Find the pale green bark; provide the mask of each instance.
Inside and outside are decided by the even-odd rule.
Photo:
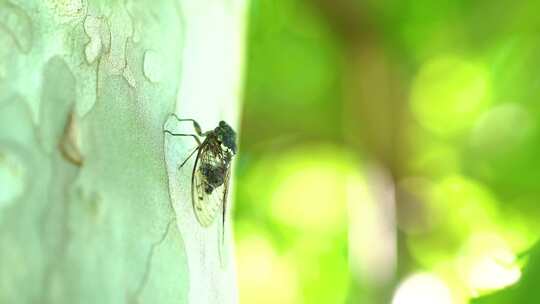
[[[220,250],[218,239],[221,231],[219,221],[208,228],[201,227],[196,221],[189,196],[190,178],[188,171],[177,170],[178,162],[195,143],[188,140],[164,137],[162,127],[178,130],[190,127],[166,120],[170,112],[199,120],[204,129],[213,128],[221,118],[237,126],[246,2],[242,0],[85,1],[81,0],[8,1],[0,0],[0,303],[236,303],[236,286],[231,247],[231,226],[227,227],[226,250]]]

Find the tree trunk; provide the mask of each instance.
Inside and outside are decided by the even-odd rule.
[[[230,219],[226,223],[225,243],[221,243],[221,220],[217,220],[208,228],[202,227],[195,218],[190,195],[192,160],[179,171],[178,165],[196,145],[194,139],[164,136],[163,129],[193,133],[192,125],[177,123],[169,114],[198,120],[204,130],[213,129],[222,118],[234,127],[238,123],[246,0],[217,1],[213,0],[121,1],[48,0],[42,1],[0,0],[0,303],[233,303],[237,302]]]

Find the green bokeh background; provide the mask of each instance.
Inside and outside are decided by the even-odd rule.
[[[540,275],[540,249],[535,245],[540,233],[540,125],[540,54],[539,17],[540,3],[504,1],[440,1],[252,0],[249,17],[246,81],[240,155],[236,164],[235,227],[240,299],[244,303],[539,303],[540,293],[534,282]]]

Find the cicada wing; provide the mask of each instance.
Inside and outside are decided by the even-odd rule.
[[[230,180],[231,171],[231,167],[229,166],[226,172],[226,173],[223,186],[222,207],[222,243],[224,242],[225,238],[225,225],[227,206],[228,193]]]
[[[219,248],[221,265],[226,265],[226,249],[225,245],[226,231],[226,224],[227,206],[228,194],[231,172],[231,167],[229,166],[226,172],[223,186],[222,207],[222,225],[221,229],[222,229],[219,242]]]
[[[214,156],[210,154],[206,146],[202,146],[197,155],[192,174],[192,199],[194,211],[198,222],[204,227],[210,226],[214,221],[217,216],[219,209],[223,203],[223,194],[225,190],[225,184],[222,185],[216,188],[210,193],[206,193],[205,189],[206,187],[206,178],[201,174],[200,165],[207,163],[215,163],[216,161]]]

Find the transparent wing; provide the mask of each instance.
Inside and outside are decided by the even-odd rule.
[[[192,199],[194,211],[197,219],[202,226],[207,227],[212,224],[219,213],[219,210],[223,204],[224,200],[224,194],[229,183],[227,182],[216,188],[210,193],[205,192],[207,185],[205,177],[201,174],[200,167],[205,164],[216,164],[222,160],[217,156],[211,153],[207,146],[203,145],[198,152],[192,174]]]
[[[224,241],[225,235],[225,225],[226,213],[228,194],[231,171],[231,167],[229,166],[226,172],[226,175],[224,181],[223,187],[224,187],[223,191],[222,202],[222,241]]]
[[[225,245],[225,220],[227,217],[227,200],[229,192],[229,184],[231,176],[231,169],[230,165],[225,174],[225,179],[223,183],[223,188],[224,186],[223,192],[221,214],[221,239],[219,242],[219,253],[222,266],[226,263],[225,252],[226,254]]]

